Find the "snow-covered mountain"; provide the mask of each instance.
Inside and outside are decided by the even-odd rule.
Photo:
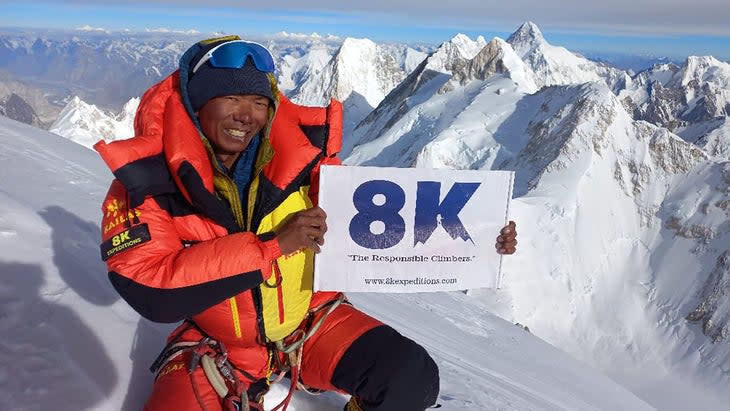
[[[525,25],[506,42],[495,39],[472,56],[452,58],[446,70],[425,71],[428,61],[415,71],[354,131],[358,143],[344,162],[354,165],[468,169],[507,169],[516,171],[514,217],[521,219],[521,237],[536,258],[520,265],[506,264],[505,292],[514,307],[507,317],[529,326],[552,343],[597,366],[660,409],[712,409],[728,401],[730,353],[727,343],[730,287],[728,277],[728,164],[663,128],[631,117],[613,89],[626,78],[601,66],[589,66],[581,57],[537,58],[540,53],[556,54],[531,25]],[[521,292],[538,287],[547,293],[537,300]],[[538,78],[548,79],[555,84],[537,90]],[[727,150],[722,138],[713,139],[717,151]],[[602,318],[608,311],[616,317]],[[546,62],[561,61],[560,67]]]
[[[141,95],[147,88],[175,70],[181,55],[190,45],[199,40],[222,35],[221,33],[108,33],[104,32],[32,31],[12,30],[0,30],[0,69],[17,79],[42,87],[57,95],[77,96],[103,109],[116,111],[131,98]],[[298,74],[282,61],[283,57],[307,54],[310,47],[324,49],[330,56],[326,58],[325,65],[343,39],[316,36],[296,36],[284,33],[273,36],[265,37],[257,36],[250,39],[267,45],[272,51],[280,69],[280,79],[285,87],[292,82],[290,77]]]
[[[555,86],[524,98],[513,116],[531,121],[505,122],[510,128],[508,134],[530,136],[516,157],[500,163],[503,168],[516,169],[516,193],[522,193],[514,212],[520,215],[523,207],[541,205],[538,219],[526,221],[530,246],[539,258],[518,267],[505,280],[505,288],[512,290],[515,320],[530,326],[537,322],[537,334],[602,369],[659,409],[711,409],[728,400],[727,386],[730,381],[724,370],[730,362],[728,342],[718,344],[717,335],[727,328],[728,307],[717,301],[728,294],[727,281],[718,263],[730,244],[726,210],[727,184],[722,184],[730,164],[713,160],[703,150],[658,127],[631,118],[614,95],[600,82],[575,86]],[[521,292],[536,286],[548,290],[542,299],[530,299]],[[709,323],[703,330],[685,319],[701,305],[698,321]],[[613,312],[613,318],[597,319],[600,313]]]
[[[333,98],[340,100],[344,105],[346,134],[379,104],[386,94],[399,84],[407,74],[404,70],[412,67],[415,61],[426,56],[424,52],[406,46],[378,45],[367,39],[346,38],[336,50],[331,43],[326,43],[317,38],[305,40],[303,45],[292,45],[285,42],[269,41],[267,45],[277,57],[277,73],[281,90],[297,103],[308,105],[323,105]],[[89,147],[100,139],[111,140],[131,137],[133,118],[139,99],[135,97],[128,101],[118,114],[106,111],[87,103],[76,96],[69,101],[49,130]]]
[[[345,115],[344,128],[347,133],[376,107],[386,95],[404,79],[406,74],[401,68],[401,63],[397,61],[387,52],[371,40],[347,38],[325,67],[314,75],[306,78],[293,94],[293,100],[301,104],[314,105],[325,105],[332,98],[342,101]]]
[[[710,56],[689,56],[681,67],[670,63],[658,65],[637,75],[627,88],[620,93],[621,97],[628,109],[633,111],[635,118],[642,119],[667,128],[689,141],[709,148],[715,154],[728,158],[727,146],[730,142],[730,134],[727,130],[726,122],[730,113],[730,64],[718,60]]]
[[[502,59],[485,59],[484,73],[494,72],[485,79],[457,74],[432,78],[429,86],[414,90],[395,111],[381,112],[375,121],[389,120],[379,137],[355,147],[345,163],[355,165],[469,169],[507,169],[516,171],[515,192],[511,215],[519,220],[521,247],[526,247],[534,258],[515,264],[507,261],[503,291],[513,306],[507,317],[526,325],[555,345],[597,366],[659,409],[714,409],[730,400],[729,385],[730,348],[727,343],[729,287],[727,261],[729,235],[727,203],[729,163],[717,159],[661,127],[633,119],[602,77],[593,82],[544,87],[535,93],[524,87],[524,66],[510,64],[510,48],[489,46]],[[529,294],[536,288],[546,291],[539,299]]]
[[[459,34],[450,40],[444,43],[431,54],[382,100],[380,104],[353,130],[351,135],[345,135],[341,155],[347,157],[356,145],[364,144],[376,138],[404,115],[411,108],[437,94],[441,88],[449,81],[451,70],[465,60],[470,60],[486,46],[486,40],[480,36],[475,42],[463,34]]]
[[[0,72],[5,71],[9,76],[38,85],[59,95],[79,96],[83,100],[105,109],[117,110],[129,99],[140,95],[150,86],[177,68],[179,57],[194,41],[222,35],[222,33],[133,33],[129,32],[115,33],[86,31],[80,32],[0,29]],[[281,89],[291,96],[307,80],[318,76],[347,39],[330,36],[292,34],[284,32],[269,36],[241,36],[265,44],[274,54]],[[396,44],[379,44],[372,61],[362,60],[363,65],[378,63],[388,55],[403,72],[411,71],[426,55],[429,50],[427,46]],[[357,50],[357,43],[370,41],[365,39],[349,39],[355,45],[347,47],[354,54]],[[356,62],[349,57],[348,69],[364,70],[353,66]],[[311,94],[305,98],[319,99],[332,97]],[[362,92],[365,88],[352,81]]]
[[[99,255],[101,203],[112,176],[96,153],[50,133],[0,117],[0,162],[4,178],[0,179],[0,352],[0,409],[9,411],[50,409],[67,410],[131,411],[140,410],[151,389],[152,376],[147,369],[163,345],[171,325],[153,324],[140,318],[113,290]],[[519,327],[488,312],[508,309],[507,305],[493,300],[488,304],[459,292],[413,295],[350,294],[352,303],[422,343],[434,357],[441,370],[441,391],[438,399],[444,410],[616,410],[649,411],[650,407],[618,384]],[[298,391],[288,409],[292,411],[340,411],[347,398],[333,392],[314,397]],[[265,398],[268,411],[287,395],[288,380],[275,384]],[[535,288],[533,298],[539,298],[543,291]],[[517,261],[530,259],[530,253],[524,253]]]
[[[296,91],[307,79],[318,78],[331,59],[336,49],[331,45],[318,41],[309,43],[309,47],[305,50],[300,47],[286,48],[282,48],[277,51],[280,58],[278,66],[277,64],[279,85],[281,90],[288,96],[296,95]],[[315,95],[314,99],[322,98],[322,96]]]
[[[38,33],[6,30],[0,34],[0,68],[22,80],[36,84],[58,95],[77,95],[86,101],[93,101],[95,105],[107,109],[118,110],[121,105],[133,97],[141,95],[142,91],[175,68],[180,55],[199,35],[171,35],[151,34],[145,35],[121,34],[114,36],[104,33],[86,32],[82,34],[73,32],[51,31]]]
[[[77,143],[90,148],[100,140],[110,141],[132,137],[134,133],[133,125],[135,113],[140,101],[138,97],[133,98],[125,104],[120,114],[107,113],[93,105],[85,103],[78,97],[73,97],[59,115],[58,119],[50,126],[49,131],[62,136]]]
[[[526,22],[507,39],[517,54],[533,70],[538,87],[557,85],[563,85],[602,80],[606,82],[615,93],[624,88],[630,78],[627,72],[599,63],[593,62],[562,47],[551,45],[544,38],[538,27],[533,22]]]
[[[92,110],[93,117],[82,119],[78,99],[108,113],[115,113],[126,102],[140,95],[152,84],[175,70],[181,53],[196,40],[221,34],[182,33],[113,34],[107,33],[86,33],[82,35],[60,32],[36,33],[14,32],[0,32],[0,68],[17,77],[41,84],[55,95],[69,95],[67,109],[76,112],[72,119],[65,114],[57,119],[59,108],[51,120],[42,124],[53,124],[55,132],[76,138],[88,135],[91,130],[99,129],[105,131],[98,137],[109,139],[110,121]],[[333,98],[343,101],[346,109],[345,129],[350,130],[377,105],[385,95],[425,58],[429,49],[425,46],[410,46],[402,44],[377,44],[367,39],[323,37],[316,34],[308,35],[280,33],[272,36],[249,38],[267,45],[275,57],[280,89],[296,102],[309,105],[321,105]],[[19,113],[18,104],[11,104],[5,112],[21,119],[31,115],[27,109]],[[41,104],[34,100],[31,107],[44,107],[52,104],[46,101]],[[123,127],[115,138],[129,137]],[[107,114],[114,121],[122,114]],[[74,124],[84,124],[78,130],[74,130]],[[11,80],[2,80],[0,84],[0,92],[3,85]],[[94,127],[95,122],[105,123]]]

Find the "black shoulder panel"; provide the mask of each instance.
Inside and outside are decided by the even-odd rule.
[[[124,185],[130,197],[129,202],[129,208],[136,208],[144,202],[145,197],[175,192],[177,189],[168,168],[164,155],[163,153],[157,155],[143,158],[129,163],[121,167],[114,172],[115,177]]]
[[[308,126],[304,125],[300,125],[300,127],[309,140],[312,145],[324,151],[326,151],[329,133],[329,126],[327,125]]]
[[[194,208],[192,206],[178,189],[176,192],[163,195],[158,195],[154,196],[154,200],[157,202],[158,206],[167,212],[171,217],[180,217],[198,213],[198,211]]]

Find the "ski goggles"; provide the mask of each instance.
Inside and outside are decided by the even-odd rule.
[[[273,73],[275,69],[273,58],[270,52],[262,45],[254,42],[250,42],[242,40],[235,40],[223,43],[209,50],[199,61],[192,70],[193,75],[204,63],[209,62],[212,67],[219,68],[227,68],[234,69],[243,67],[248,57],[251,57],[254,64],[259,71]]]

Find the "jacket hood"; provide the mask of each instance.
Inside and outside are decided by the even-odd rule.
[[[108,143],[101,140],[94,146],[115,176],[122,182],[128,193],[128,205],[133,208],[142,203],[146,195],[153,195],[169,192],[176,186],[190,203],[202,209],[214,210],[208,215],[216,221],[225,220],[214,216],[226,214],[215,195],[215,167],[209,142],[203,135],[186,93],[186,86],[189,75],[189,65],[195,55],[203,49],[199,42],[189,49],[181,59],[181,68],[148,89],[142,97],[136,113],[134,125],[135,137]],[[333,100],[328,107],[303,107],[289,101],[278,91],[274,77],[270,75],[277,105],[270,108],[268,122],[264,130],[256,161],[256,174],[261,171],[268,183],[283,189],[301,178],[306,178],[319,157],[334,158],[341,145],[342,121],[342,108],[340,103]],[[223,226],[230,227],[229,223],[223,222]]]
[[[180,93],[183,104],[186,110],[196,127],[201,130],[199,121],[191,103],[188,87],[192,74],[192,69],[193,63],[197,61],[199,56],[221,43],[234,40],[241,40],[240,36],[234,35],[203,40],[193,45],[180,57],[178,70],[180,85]],[[273,73],[267,73],[273,97],[274,106],[269,108],[269,119],[265,127],[262,131],[265,136],[269,134],[274,115],[281,99],[281,93],[279,92],[276,78]]]

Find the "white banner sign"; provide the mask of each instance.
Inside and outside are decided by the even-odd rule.
[[[316,255],[314,289],[356,292],[420,292],[461,290],[477,288],[496,288],[499,284],[501,257],[495,250],[496,237],[507,221],[513,183],[514,172],[504,171],[446,170],[341,166],[321,166],[319,204],[326,211],[328,229],[322,251]]]

